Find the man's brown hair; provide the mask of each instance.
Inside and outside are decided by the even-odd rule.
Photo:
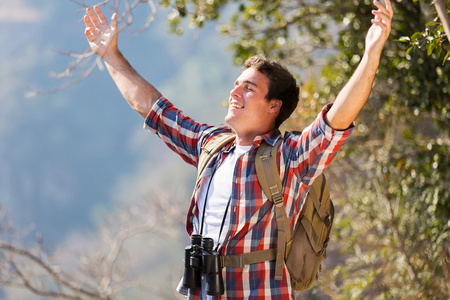
[[[252,56],[244,63],[244,70],[253,67],[268,77],[269,83],[268,92],[266,96],[266,101],[279,100],[283,103],[275,122],[276,129],[293,113],[299,102],[299,94],[300,90],[294,77],[286,68],[275,61],[258,56]]]

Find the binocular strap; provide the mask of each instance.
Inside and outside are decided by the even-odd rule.
[[[203,209],[202,216],[201,226],[199,234],[202,235],[203,233],[204,224],[205,220],[204,221],[205,216],[206,208],[208,197],[209,190],[214,176],[217,169],[217,168],[213,170],[210,181],[209,181],[205,197]],[[220,239],[223,229],[224,225],[228,212],[231,200],[231,194],[230,196],[227,203],[227,204],[221,225],[218,238],[218,242],[216,246],[215,251],[217,251],[219,247],[220,243]]]

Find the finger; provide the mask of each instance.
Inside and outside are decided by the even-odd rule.
[[[111,25],[114,29],[115,28],[117,27],[117,13],[113,13],[113,15],[111,17]]]
[[[377,11],[373,10],[372,13],[373,15],[374,13],[375,17],[373,20],[376,22],[382,22],[386,24],[390,24],[391,20],[391,16],[384,13],[378,10]]]
[[[89,16],[85,15],[84,18],[84,20],[86,28],[88,28],[93,27],[92,23],[90,21]]]
[[[387,26],[384,22],[374,19],[372,19],[371,22],[375,25],[380,27],[384,30],[387,30],[388,27]]]
[[[390,12],[386,5],[385,7],[379,0],[375,0],[373,1],[374,5],[378,8],[378,10],[390,16],[392,15],[392,6],[390,2],[389,3],[391,9]],[[387,4],[389,0],[385,0],[387,6]]]
[[[93,42],[91,41],[95,40],[94,32],[92,27],[89,27],[85,29],[85,35],[89,42]]]
[[[385,6],[378,0],[374,0],[374,4],[378,9],[379,10],[374,10],[371,12],[375,15],[375,19],[376,23],[381,21],[387,23],[385,24],[390,24],[393,14],[392,9],[392,5],[390,1],[391,0],[385,0],[386,4],[386,6]]]
[[[392,5],[391,0],[385,0],[386,4],[386,8],[390,14],[391,18],[392,17],[394,13]]]
[[[85,34],[88,40],[90,41],[94,34],[94,29],[92,23],[91,23],[89,18],[86,14],[84,17],[84,21],[86,26],[85,30]]]
[[[101,26],[96,15],[94,13],[91,8],[87,8],[86,11],[89,16],[91,20],[91,21],[96,28],[99,28]]]
[[[372,14],[374,15],[374,19],[373,20],[378,22],[379,21],[383,20],[379,17],[378,12],[380,11],[372,10]]]
[[[94,6],[94,9],[97,14],[101,24],[104,25],[104,24],[108,24],[108,23],[103,13],[99,7],[98,6]]]

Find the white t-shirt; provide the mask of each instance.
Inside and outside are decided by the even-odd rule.
[[[251,146],[239,146],[237,144],[233,152],[232,150],[215,172],[211,180],[212,181],[208,192],[208,184],[204,184],[199,194],[198,204],[199,212],[199,230],[200,232],[206,193],[208,198],[206,204],[202,237],[209,237],[213,239],[216,245],[224,240],[229,226],[230,215],[228,212],[226,217],[221,235],[219,240],[220,227],[221,227],[227,204],[232,193],[232,180],[237,159],[246,152],[250,150]]]

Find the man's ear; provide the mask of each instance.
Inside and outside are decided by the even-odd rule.
[[[273,99],[275,100],[271,100],[270,112],[277,113],[275,112],[279,112],[279,109],[280,111],[282,105],[282,101],[281,100]]]

